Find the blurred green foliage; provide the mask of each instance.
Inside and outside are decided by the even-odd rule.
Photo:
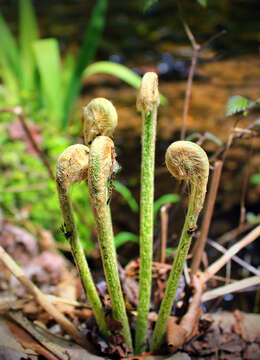
[[[94,57],[101,38],[106,16],[107,0],[97,0],[86,28],[81,48],[77,57],[70,53],[65,54],[62,59],[57,39],[40,39],[35,13],[31,0],[19,0],[19,15],[18,42],[0,13],[0,75],[2,83],[0,94],[0,107],[21,106],[29,124],[31,120],[41,125],[41,135],[43,139],[41,146],[50,162],[54,172],[57,157],[66,147],[74,143],[81,125],[80,121],[67,128],[67,124],[74,103],[80,92],[82,78],[89,76],[94,73],[107,73],[117,76],[132,86],[136,87],[140,86],[141,78],[133,72],[122,65],[108,62],[98,62],[88,66]],[[58,230],[62,222],[55,185],[49,177],[45,167],[39,157],[32,155],[28,152],[24,141],[12,140],[9,136],[9,128],[15,115],[1,115],[0,131],[0,143],[1,153],[0,166],[2,174],[0,181],[0,205],[7,214],[17,215],[16,220],[23,216],[35,226],[40,226],[51,231],[59,241],[64,241],[64,235]],[[75,185],[71,191],[72,198],[87,221],[88,227],[82,224],[75,214],[80,236],[86,249],[90,252],[94,245],[91,240],[94,223],[86,183]],[[128,189],[118,183],[117,188],[133,210],[138,208]],[[67,138],[59,131],[66,128]]]
[[[97,73],[106,73],[117,77],[131,86],[138,88],[141,82],[141,78],[125,66],[107,61],[101,61],[90,64],[94,58],[100,42],[106,16],[107,0],[97,0],[94,7],[86,28],[81,47],[77,56],[71,53],[61,54],[58,41],[54,38],[40,39],[36,16],[31,0],[19,0],[19,16],[18,39],[17,41],[0,12],[0,76],[2,84],[0,88],[0,107],[22,106],[28,125],[32,122],[40,124],[40,132],[43,139],[41,146],[50,162],[54,173],[57,156],[68,146],[75,142],[81,126],[80,121],[72,122],[70,127],[66,127],[75,102],[80,92],[82,79]],[[48,173],[40,158],[29,153],[25,141],[13,140],[10,136],[9,131],[14,119],[14,115],[0,114],[0,145],[1,151],[0,166],[2,174],[0,181],[0,206],[4,209],[6,214],[15,215],[16,221],[28,220],[32,225],[50,230],[58,241],[64,241],[64,235],[58,230],[62,224],[55,184],[48,176]],[[91,251],[94,245],[91,239],[94,224],[86,183],[74,185],[71,191],[72,198],[87,221],[88,226],[83,225],[75,212],[80,237],[87,251]],[[115,181],[115,190],[119,192],[130,207],[133,212],[138,212],[138,205],[128,188]],[[126,236],[122,236],[117,241],[121,244],[126,241]],[[130,235],[130,241],[136,241],[136,235]],[[161,94],[161,103],[166,104],[166,100]]]
[[[14,215],[17,221],[27,220],[36,227],[41,227],[49,230],[54,234],[56,239],[60,241],[64,241],[65,237],[59,229],[62,223],[62,217],[60,211],[55,182],[50,179],[46,170],[39,157],[29,154],[24,141],[12,141],[8,136],[10,117],[6,115],[0,125],[1,171],[3,175],[0,178],[0,207],[4,209],[6,215]],[[81,183],[74,186],[71,190],[71,195],[73,200],[78,206],[90,226],[85,227],[75,214],[78,225],[80,237],[87,251],[91,251],[94,246],[91,240],[91,234],[94,224],[93,218],[90,207],[90,202],[86,183]],[[58,135],[54,127],[50,128],[43,130],[43,145],[45,153],[49,160],[54,171],[57,157],[67,146],[71,145],[69,140]]]
[[[82,75],[86,67],[93,59],[100,41],[105,21],[107,0],[98,0],[95,5],[83,39],[83,45],[75,62],[70,63],[72,66],[69,72],[65,70],[65,76],[70,77],[63,80],[63,74],[61,66],[61,58],[57,39],[39,39],[37,22],[32,4],[30,0],[19,0],[19,44],[17,44],[6,23],[1,14],[0,17],[0,47],[1,53],[0,57],[1,75],[4,85],[1,95],[1,102],[8,105],[23,105],[28,101],[33,103],[33,110],[42,108],[47,107],[49,118],[57,124],[67,124],[73,102],[78,96],[80,89]]]
[[[30,115],[43,110],[50,120],[62,129],[66,128],[75,102],[79,95],[83,78],[95,73],[106,73],[114,75],[134,87],[139,87],[141,78],[132,71],[122,65],[109,62],[99,62],[94,68],[95,64],[89,65],[94,58],[101,39],[106,17],[107,0],[97,0],[83,36],[83,41],[77,57],[70,53],[65,54],[62,67],[61,55],[57,39],[39,39],[37,22],[31,0],[19,0],[19,39],[18,44],[1,14],[0,15],[0,75],[4,86],[0,94],[0,105],[7,106],[19,105],[23,106],[25,113]]]
[[[175,203],[179,201],[180,200],[180,196],[177,194],[166,194],[158,198],[154,203],[154,220],[156,220],[157,215],[160,208],[164,205],[168,203]]]

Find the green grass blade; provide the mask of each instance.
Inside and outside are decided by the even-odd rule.
[[[133,242],[138,243],[139,241],[139,239],[137,235],[130,232],[121,232],[114,237],[115,247],[117,248],[122,245],[128,242]]]
[[[1,71],[0,76],[4,86],[1,92],[1,98],[3,98],[6,106],[11,106],[19,104],[19,82],[15,74],[10,67],[9,64],[6,59],[0,51],[0,65]]]
[[[66,89],[68,89],[71,78],[75,67],[75,56],[71,52],[67,52],[63,58],[62,69],[62,86],[64,90],[64,97],[66,94]]]
[[[61,75],[61,66],[59,50],[58,43],[56,39],[46,39],[42,40],[38,40],[33,44],[33,48],[36,60],[36,63],[39,71],[43,93],[44,98],[46,99],[50,114],[51,114],[51,119],[55,121],[55,123],[60,123],[63,116],[63,100],[62,96]]]
[[[63,127],[65,127],[68,121],[72,105],[79,93],[81,85],[81,79],[84,71],[88,64],[92,61],[95,56],[98,46],[100,42],[104,26],[107,6],[107,0],[98,0],[96,4],[92,13],[91,18],[84,35],[83,44],[79,56],[77,60],[76,66],[69,85],[68,92],[66,97],[65,106],[65,116],[63,124]]]
[[[167,203],[174,203],[178,202],[180,198],[179,195],[175,194],[166,194],[162,196],[154,202],[154,219],[156,219],[157,214],[161,206]]]
[[[100,61],[92,64],[88,66],[84,72],[84,74],[86,77],[94,74],[101,73],[112,75],[120,79],[125,82],[129,85],[137,89],[139,89],[141,82],[141,77],[131,70],[125,66],[121,64],[111,62],[107,61]],[[162,95],[160,95],[160,101],[162,105],[168,104],[167,103],[167,99]]]
[[[34,10],[32,5],[31,0],[19,0],[19,28],[20,44],[21,58],[23,74],[23,89],[29,91],[35,89],[36,84],[35,83],[36,79],[35,78],[36,66],[32,48],[33,42],[39,38],[36,18]]]
[[[3,17],[0,12],[0,50],[2,57],[5,56],[5,58],[10,68],[18,79],[21,81],[22,75],[19,53],[18,47],[13,36],[6,23]]]
[[[126,201],[133,212],[138,212],[138,205],[131,192],[128,188],[119,182],[115,180],[113,181],[114,189],[121,194],[125,201]]]

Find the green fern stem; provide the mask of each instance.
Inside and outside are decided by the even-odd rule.
[[[204,201],[208,179],[209,165],[206,153],[196,144],[186,141],[179,141],[172,144],[168,149],[166,155],[166,164],[169,170],[175,177],[189,181],[191,191],[188,210],[177,251],[168,281],[165,293],[161,305],[153,335],[151,345],[151,351],[158,350],[162,342],[166,329],[167,321],[171,311],[175,295],[183,268],[190,246],[193,234],[196,229],[196,223]]]
[[[112,314],[114,319],[121,323],[122,328],[118,331],[124,338],[131,352],[132,352],[132,341],[130,331],[123,295],[119,278],[113,231],[109,204],[108,203],[108,197],[107,182],[112,174],[113,162],[113,155],[114,147],[113,142],[109,137],[103,136],[98,136],[92,143],[90,148],[89,171],[89,181],[88,179],[90,198],[98,234],[99,245],[103,264],[104,271],[112,306]]]
[[[139,95],[137,102],[137,106],[142,113],[143,130],[142,143],[141,183],[140,208],[140,274],[137,323],[136,327],[135,344],[135,353],[138,354],[145,351],[147,331],[148,315],[150,304],[152,276],[153,230],[153,213],[154,191],[154,170],[155,148],[156,132],[157,114],[157,110],[159,103],[159,99],[157,77],[154,73],[146,73],[143,79]],[[151,92],[153,96],[151,98]]]
[[[69,191],[69,185],[83,180],[87,177],[88,159],[88,148],[83,145],[72,145],[62,153],[57,162],[56,182],[60,205],[60,206],[64,221],[64,232],[66,237],[70,244],[72,252],[83,286],[86,296],[90,303],[100,331],[104,338],[108,340],[110,333],[107,329],[105,321],[105,315],[100,298],[99,297],[85,256],[83,247],[80,241],[75,223]],[[72,163],[71,167],[68,166]]]
[[[192,236],[193,235],[189,233],[189,229],[195,227],[197,221],[198,213],[196,214],[192,203],[192,199],[190,199],[190,205],[188,210],[186,219],[177,251],[172,269],[169,278],[167,282],[167,287],[161,305],[160,310],[153,335],[152,340],[151,347],[151,351],[157,350],[160,346],[162,342],[164,334],[165,334],[167,321],[171,311],[175,295],[183,268],[184,264],[186,258],[190,247]]]

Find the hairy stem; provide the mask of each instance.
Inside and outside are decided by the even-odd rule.
[[[122,327],[119,332],[124,338],[126,343],[129,347],[130,351],[132,351],[132,343],[130,331],[123,295],[119,278],[113,232],[110,210],[108,202],[108,197],[107,182],[112,174],[113,164],[113,158],[114,148],[113,141],[109,138],[105,136],[100,136],[95,138],[90,147],[89,172],[89,191],[97,229],[100,249],[105,276],[112,305],[112,310],[113,318],[119,322]]]
[[[166,163],[169,170],[176,178],[188,180],[190,184],[191,192],[188,210],[174,262],[167,284],[163,300],[161,304],[159,313],[152,339],[151,347],[151,351],[157,350],[161,344],[165,333],[167,321],[171,311],[175,295],[186,258],[190,247],[192,236],[196,228],[197,219],[204,201],[208,176],[209,166],[207,157],[203,150],[197,145],[187,141],[178,141],[169,147],[166,154]]]
[[[56,181],[60,204],[61,209],[64,221],[65,235],[70,244],[74,259],[79,272],[80,276],[86,296],[88,299],[92,308],[99,328],[102,335],[107,339],[109,335],[109,331],[107,331],[105,321],[105,314],[93,280],[91,274],[84,252],[84,250],[79,238],[73,214],[71,201],[69,194],[69,184],[83,180],[87,176],[88,160],[88,148],[83,145],[73,145],[66,149],[57,161],[57,170]],[[80,156],[87,157],[84,161],[81,161]]]
[[[155,149],[156,129],[158,101],[158,82],[156,74],[152,73],[147,73],[143,78],[138,100],[137,101],[137,107],[142,113],[143,128],[142,145],[141,183],[140,216],[140,280],[139,287],[138,310],[135,340],[135,353],[138,354],[145,350],[147,331],[148,314],[150,305],[151,287],[151,280],[153,241],[153,213],[154,191],[154,167]]]

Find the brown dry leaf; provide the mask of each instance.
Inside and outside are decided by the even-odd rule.
[[[202,311],[200,306],[201,300],[202,291],[202,287],[201,283],[198,278],[194,276],[193,282],[194,294],[189,305],[188,310],[181,320],[180,324],[177,324],[177,319],[174,317],[170,317],[167,324],[167,328],[166,337],[169,350],[171,352],[175,351],[179,348],[186,342],[193,338],[198,332],[199,322]]]
[[[213,354],[215,355],[214,360],[215,360],[217,355],[220,344],[220,337],[221,333],[219,328],[213,321],[210,327],[206,332],[206,333],[201,340],[193,340],[192,343],[188,343],[184,345],[184,350],[191,354],[193,354],[203,356],[209,356]],[[207,322],[209,317],[207,315]]]
[[[0,232],[0,245],[7,251],[9,255],[11,255],[14,260],[18,261],[20,265],[25,265],[33,258],[37,256],[38,252],[38,248],[36,239],[29,233],[25,230],[9,223],[4,222]]]
[[[124,337],[120,334],[114,334],[116,335],[111,335],[109,339],[109,347],[107,352],[109,355],[113,355],[117,357],[119,356],[121,358],[119,359],[126,358],[126,356],[131,352],[129,348],[126,343],[125,344]]]
[[[226,352],[233,353],[238,353],[242,352],[243,348],[243,345],[240,338],[237,334],[233,333],[229,333],[231,334],[224,334],[220,336],[221,342],[218,348]]]
[[[230,333],[234,331],[241,336],[244,341],[249,342],[260,342],[260,314],[250,314],[241,312],[237,310],[233,313],[225,311],[222,312],[220,311],[215,314],[212,314],[211,317],[218,326],[219,326],[223,333]]]
[[[198,334],[198,330],[199,322],[202,312],[202,310],[200,306],[201,302],[202,288],[202,284],[196,276],[195,277],[194,275],[192,284],[194,293],[189,305],[187,313],[184,315],[180,323],[181,327],[186,330],[185,342],[186,341],[188,341],[197,334]]]
[[[71,341],[65,339],[57,336],[42,327],[33,324],[20,313],[22,312],[9,312],[7,315],[10,319],[20,326],[25,330],[43,347],[54,355],[55,355],[54,359],[65,360],[100,360],[103,359],[95,355],[91,354],[85,349]]]
[[[5,319],[1,316],[0,317],[0,359],[20,360],[21,359],[29,360],[29,358],[34,359],[36,359],[37,354],[32,351],[27,352],[27,350],[23,349],[19,342],[17,342],[15,338],[6,323]],[[28,354],[30,354],[30,358],[29,355]]]
[[[114,319],[113,318],[111,314],[110,314],[105,317],[105,321],[108,329],[112,332],[120,331],[122,328],[122,324],[118,321]]]
[[[237,323],[235,327],[235,331],[239,334],[241,334],[242,338],[247,342],[260,342],[260,315],[258,314],[248,314],[241,312],[237,310],[236,312],[235,310],[234,316],[237,321]]]
[[[218,311],[217,313],[213,314],[211,314],[211,317],[213,320],[219,327],[222,331],[224,333],[230,333],[234,327],[236,323],[236,320],[234,316],[231,312],[227,312]]]
[[[124,276],[124,278],[122,282],[123,288],[123,290],[128,302],[136,308],[137,308],[138,300],[138,294],[139,286],[137,282],[137,281],[130,277],[126,276]]]
[[[255,343],[248,345],[243,355],[244,359],[245,360],[259,360],[260,358],[260,345]]]
[[[35,352],[39,355],[45,356],[44,357],[48,360],[55,360],[59,359],[46,349],[27,332],[20,327],[16,324],[10,321],[6,321],[7,324],[9,328],[16,340],[17,341],[23,346],[23,348],[28,350],[29,351],[33,350]]]
[[[259,346],[260,339],[259,335],[260,323],[260,315],[254,314],[248,314],[237,311],[234,313],[224,311],[213,314],[206,314],[202,316],[202,320],[206,319],[208,323],[213,320],[209,328],[204,331],[204,334],[200,341],[197,340],[192,342],[192,347],[188,345],[185,345],[185,350],[196,355],[205,356],[213,356],[211,359],[215,359],[218,353],[218,358],[222,360],[239,360],[243,359],[252,360],[260,359],[260,344]],[[215,349],[215,358],[213,355]],[[250,345],[249,342],[253,342]]]

